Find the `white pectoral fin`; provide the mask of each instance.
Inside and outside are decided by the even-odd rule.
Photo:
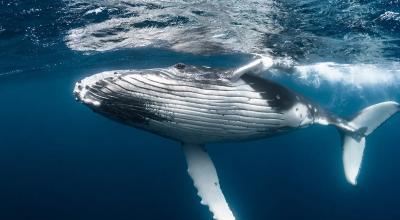
[[[241,76],[247,73],[263,71],[264,70],[266,70],[272,67],[274,63],[272,59],[270,57],[266,56],[259,55],[260,58],[257,59],[247,64],[240,67],[233,71],[230,78],[234,81],[238,80]]]
[[[235,218],[229,207],[221,190],[217,173],[213,163],[207,152],[203,149],[204,145],[188,144],[182,144],[182,147],[185,154],[188,167],[188,172],[193,181],[196,188],[201,199],[201,204],[207,205],[214,216],[214,219],[221,220],[234,220]]]

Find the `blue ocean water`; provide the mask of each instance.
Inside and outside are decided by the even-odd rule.
[[[206,206],[202,206],[186,170],[186,165],[179,145],[172,141],[105,119],[74,100],[72,90],[75,82],[83,77],[106,70],[163,67],[180,62],[189,64],[231,68],[241,65],[252,59],[251,53],[263,53],[285,62],[283,70],[265,73],[270,77],[301,93],[330,110],[344,116],[351,116],[365,106],[388,100],[400,101],[400,2],[396,0],[388,1],[334,0],[326,1],[306,0],[256,1],[162,1],[158,2],[99,0],[86,1],[72,0],[59,1],[41,0],[0,0],[0,154],[0,219],[155,219],[212,219]],[[400,175],[398,170],[400,153],[398,130],[400,115],[396,115],[368,137],[362,169],[356,187],[347,184],[343,171],[339,135],[333,127],[315,126],[282,136],[251,142],[209,145],[207,148],[217,167],[223,191],[237,219],[400,219]]]

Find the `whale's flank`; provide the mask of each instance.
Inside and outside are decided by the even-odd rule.
[[[276,101],[276,97],[287,97],[284,93],[265,98],[265,91],[256,91],[252,85],[243,80],[232,82],[212,72],[201,75],[181,73],[177,68],[173,67],[167,70],[161,69],[154,69],[149,72],[125,71],[114,73],[101,73],[101,76],[94,76],[84,79],[79,87],[85,87],[86,92],[78,91],[78,85],[76,90],[81,100],[88,103],[93,110],[97,112],[122,122],[156,132],[164,136],[177,140],[204,143],[243,140],[262,137],[278,130],[285,131],[287,126],[290,126]],[[94,102],[100,105],[90,105]],[[171,134],[172,127],[175,131]],[[183,80],[178,80],[180,76]]]

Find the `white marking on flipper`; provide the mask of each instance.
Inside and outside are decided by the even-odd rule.
[[[208,206],[210,210],[213,214],[214,219],[221,220],[236,220],[232,213],[220,188],[219,181],[216,170],[212,161],[207,152],[203,149],[203,145],[197,144],[189,144],[183,143],[182,147],[185,154],[188,167],[188,172],[193,181],[196,188],[201,199],[201,204]]]

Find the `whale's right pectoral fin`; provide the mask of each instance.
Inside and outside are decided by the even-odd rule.
[[[219,181],[216,170],[213,163],[211,159],[205,150],[203,145],[191,144],[182,144],[182,147],[185,154],[188,167],[188,172],[190,176],[193,180],[195,186],[201,199],[201,204],[207,205],[214,216],[214,219],[221,220],[234,220],[235,218],[232,213],[227,203],[219,185]]]

